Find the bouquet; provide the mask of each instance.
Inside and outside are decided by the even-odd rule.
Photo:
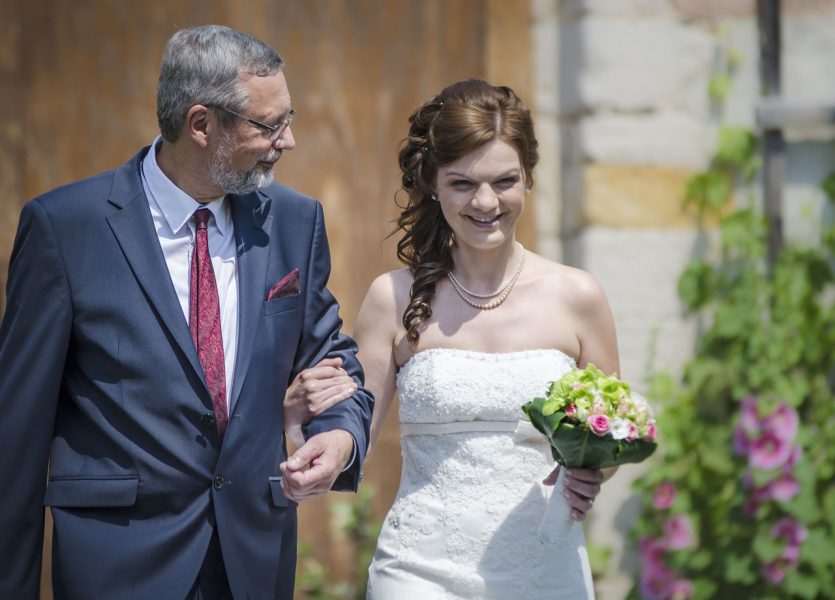
[[[631,391],[629,385],[615,376],[608,376],[591,363],[584,369],[575,368],[550,385],[545,398],[535,398],[522,407],[533,427],[548,439],[554,459],[563,467],[594,469],[641,462],[656,450],[656,427],[651,408],[645,398]],[[560,502],[551,500],[540,528],[540,541],[551,542],[567,538],[566,527],[572,526],[569,507],[562,497],[560,484]]]

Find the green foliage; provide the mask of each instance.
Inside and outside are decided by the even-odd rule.
[[[732,210],[733,192],[750,188],[759,167],[757,138],[745,129],[722,127],[718,135],[716,153],[707,170],[694,176],[687,185],[684,202],[697,210],[700,225],[709,216],[719,223],[719,255],[715,261],[694,260],[679,277],[678,291],[688,311],[705,324],[694,358],[686,365],[681,382],[663,374],[652,375],[650,395],[658,405],[659,460],[636,486],[645,507],[633,533],[635,541],[644,540],[642,582],[651,568],[691,585],[692,598],[829,599],[835,586],[835,328],[835,226],[821,222],[821,245],[811,247],[788,245],[782,248],[771,270],[766,263],[767,222],[754,206]],[[755,420],[772,419],[779,409],[799,416],[799,428],[790,443],[801,450],[792,460],[772,469],[754,465],[750,447],[734,446],[742,429],[741,410],[755,406]],[[664,540],[672,515],[690,521],[695,542],[689,547],[665,548],[660,558],[646,549],[647,540]],[[775,525],[787,520],[806,531],[806,538],[794,543],[775,533]],[[675,485],[675,501],[661,509],[652,505],[662,483]],[[726,94],[729,81],[720,77],[711,82],[710,95]],[[821,184],[830,201],[835,203],[835,171]],[[769,491],[782,476],[797,485],[780,493]],[[640,584],[629,597],[642,598]],[[654,596],[671,598],[670,591]],[[793,544],[799,554],[788,551]],[[775,566],[783,576],[773,575]]]
[[[372,499],[374,495],[374,488],[368,485],[362,485],[354,496],[349,499],[337,501],[331,504],[336,533],[346,536],[354,561],[347,579],[343,580],[334,578],[332,573],[316,558],[310,545],[302,541],[299,545],[299,560],[296,584],[295,596],[309,600],[365,600],[368,568],[372,560],[381,526],[381,522],[375,518],[372,509]]]

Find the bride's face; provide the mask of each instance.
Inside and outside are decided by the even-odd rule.
[[[498,247],[505,243],[514,241],[515,227],[524,207],[525,189],[524,171],[521,165],[518,154],[514,148],[502,140],[495,139],[446,166],[439,168],[437,177],[436,194],[444,216],[454,233],[457,246],[464,245],[485,249]]]

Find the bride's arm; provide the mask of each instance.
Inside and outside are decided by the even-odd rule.
[[[399,314],[397,308],[395,285],[395,273],[387,273],[378,277],[371,285],[358,314],[354,335],[359,348],[358,357],[365,373],[365,388],[371,392],[375,400],[371,426],[371,437],[368,452],[369,456],[375,446],[393,399],[396,387],[395,383],[397,368],[394,356],[394,341],[397,328]]]
[[[604,372],[611,374],[620,372],[616,333],[612,313],[603,289],[594,277],[587,273],[577,271],[574,289],[574,305],[576,309],[576,332],[580,347],[578,362],[579,368],[585,368],[589,363],[593,363]],[[584,519],[600,490],[601,484],[611,478],[617,470],[617,467],[599,469],[567,469],[564,484],[571,497],[568,499],[575,513],[574,518],[578,520]]]

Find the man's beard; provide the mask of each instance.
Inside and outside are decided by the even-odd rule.
[[[209,161],[209,175],[213,184],[228,194],[244,195],[273,183],[273,173],[271,168],[265,169],[260,166],[246,172],[236,172],[229,167],[230,145],[230,138],[224,134],[216,151]],[[280,155],[280,151],[271,151],[262,158],[267,161],[275,161]]]

